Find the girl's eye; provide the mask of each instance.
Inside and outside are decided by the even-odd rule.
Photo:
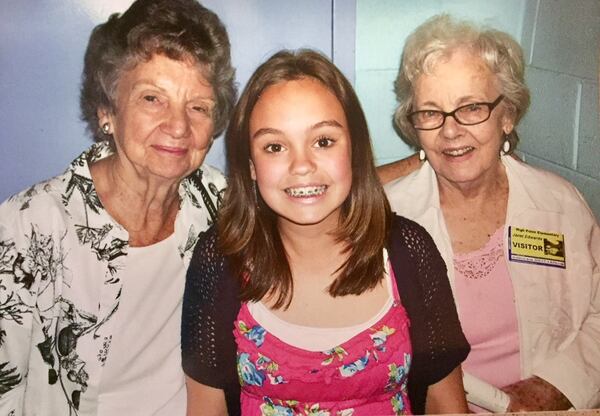
[[[321,137],[315,142],[316,147],[330,147],[332,144],[333,146],[334,141],[333,139],[326,137]]]
[[[272,153],[277,153],[283,151],[283,146],[280,144],[274,143],[273,143],[266,145],[264,148],[267,152]]]

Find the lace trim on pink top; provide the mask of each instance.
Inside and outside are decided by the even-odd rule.
[[[503,242],[502,240],[504,225],[497,230],[483,247],[470,253],[458,254],[454,255],[454,267],[459,274],[469,279],[479,279],[486,278],[494,268],[503,255]]]

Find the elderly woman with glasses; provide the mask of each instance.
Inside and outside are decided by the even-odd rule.
[[[600,233],[597,221],[580,194],[570,183],[555,175],[526,165],[507,155],[514,151],[518,141],[515,128],[528,106],[529,94],[524,81],[524,66],[521,48],[509,35],[495,30],[485,29],[443,15],[434,17],[419,27],[407,40],[395,86],[399,103],[395,116],[395,123],[404,136],[420,149],[421,166],[410,175],[387,184],[386,189],[393,210],[420,223],[431,233],[445,261],[463,329],[473,349],[463,364],[463,372],[503,390],[509,411],[591,408],[600,405]],[[469,383],[464,385],[471,394]]]

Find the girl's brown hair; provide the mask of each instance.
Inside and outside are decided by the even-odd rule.
[[[342,107],[346,117],[351,141],[351,162],[353,177],[350,193],[342,205],[340,222],[335,238],[346,246],[347,259],[338,270],[338,276],[329,287],[329,292],[332,296],[357,295],[375,286],[384,275],[383,251],[391,218],[391,211],[382,187],[376,174],[367,123],[358,99],[351,85],[341,72],[325,56],[310,50],[300,50],[296,52],[279,51],[258,68],[250,79],[235,108],[225,138],[229,180],[219,218],[219,246],[230,259],[233,272],[241,281],[241,297],[243,301],[258,301],[267,296],[273,296],[275,308],[288,307],[293,295],[293,280],[286,252],[279,233],[276,214],[266,205],[255,188],[249,168],[250,152],[249,119],[262,92],[268,87],[278,83],[305,78],[311,78],[321,83],[335,95]]]

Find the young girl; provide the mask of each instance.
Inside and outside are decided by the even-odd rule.
[[[184,299],[182,333],[183,366],[188,378],[188,415],[242,414],[247,415],[384,415],[416,413],[459,413],[467,411],[459,366],[470,350],[459,325],[443,262],[429,235],[418,224],[392,214],[376,175],[366,121],[352,87],[337,68],[320,54],[310,51],[282,52],[276,54],[256,70],[239,100],[225,140],[230,178],[217,226],[201,236],[190,265]]]

